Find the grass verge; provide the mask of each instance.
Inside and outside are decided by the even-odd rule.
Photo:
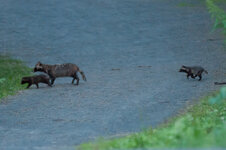
[[[0,54],[0,101],[1,103],[1,99],[9,95],[13,95],[14,94],[18,91],[25,88],[25,86],[23,86],[20,84],[22,76],[26,76],[30,75],[32,70],[24,65],[21,61],[13,59],[7,56],[1,56]]]
[[[76,149],[85,150],[94,150],[122,149],[145,148],[208,148],[226,148],[226,141],[225,143],[226,136],[226,87],[222,87],[220,91],[212,96],[207,97],[200,101],[200,103],[190,108],[182,115],[174,119],[165,125],[155,129],[148,129],[144,131],[124,137],[115,139],[105,140],[103,139],[93,143],[86,143],[81,145]]]
[[[213,28],[214,30],[217,29],[221,29],[224,35],[226,35],[226,13],[223,9],[218,6],[219,4],[220,6],[220,4],[225,6],[225,2],[226,2],[225,0],[221,1],[223,0],[206,0],[206,4],[209,12],[210,12],[212,18],[216,20],[215,21]],[[226,43],[226,40],[225,41]]]

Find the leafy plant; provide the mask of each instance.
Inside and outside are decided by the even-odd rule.
[[[0,83],[2,83],[7,79],[4,78],[0,78]]]
[[[211,17],[214,18],[215,18],[214,29],[215,31],[215,29],[219,29],[219,28],[223,29],[223,32],[226,36],[226,12],[220,8],[215,4],[213,0],[206,0],[206,4],[209,12],[211,13]]]

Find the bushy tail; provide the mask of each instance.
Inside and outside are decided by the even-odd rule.
[[[205,70],[203,71],[207,74],[209,73]]]
[[[83,71],[79,70],[80,73],[84,81],[87,81],[85,75]]]

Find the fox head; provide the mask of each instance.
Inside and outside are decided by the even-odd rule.
[[[27,77],[23,77],[21,81],[21,84],[24,84],[29,82],[29,78]]]
[[[35,72],[40,71],[44,71],[43,65],[40,61],[38,62],[37,63],[35,66],[33,71]]]
[[[182,66],[179,71],[180,72],[184,72],[188,73],[189,72],[189,68],[183,65]]]

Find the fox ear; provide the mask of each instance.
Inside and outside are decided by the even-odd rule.
[[[37,64],[41,65],[43,64],[39,61],[38,60]]]

